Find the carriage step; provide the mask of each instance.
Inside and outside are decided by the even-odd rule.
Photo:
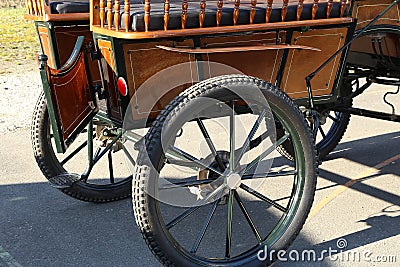
[[[71,187],[72,185],[80,180],[81,176],[77,174],[71,173],[62,173],[62,174],[55,176],[47,180],[52,187],[59,189],[63,189]]]

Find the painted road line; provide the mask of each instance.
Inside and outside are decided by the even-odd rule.
[[[8,252],[4,250],[2,246],[0,246],[0,260],[1,258],[0,264],[1,266],[1,261],[7,265],[5,266],[12,267],[22,267],[22,265],[17,262]]]
[[[334,191],[314,206],[312,208],[308,216],[307,221],[314,217],[321,209],[338,196],[345,191],[350,187],[356,183],[362,181],[364,178],[369,176],[379,171],[379,170],[395,161],[400,159],[400,154],[397,155],[392,157],[382,162],[381,162],[374,166],[367,169],[359,174],[353,179],[349,181],[343,185],[341,185]]]

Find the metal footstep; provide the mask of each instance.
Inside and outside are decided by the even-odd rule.
[[[80,180],[81,176],[77,174],[73,173],[62,173],[62,174],[55,176],[47,180],[52,187],[59,189],[63,189],[71,187],[72,185]]]

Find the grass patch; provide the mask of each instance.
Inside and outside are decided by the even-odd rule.
[[[17,7],[15,8],[0,8],[0,63],[5,63],[7,65],[11,63],[17,67],[19,65],[23,65],[34,61],[36,53],[41,49],[37,37],[34,22],[25,20],[23,16],[27,10],[23,7]],[[2,71],[3,67],[0,67],[0,74]]]

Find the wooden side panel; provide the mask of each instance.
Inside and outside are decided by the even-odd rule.
[[[400,39],[398,34],[392,33],[388,33],[384,34],[382,33],[377,35],[373,35],[363,36],[353,42],[351,46],[350,50],[354,52],[366,53],[368,54],[375,55],[373,48],[372,42],[380,40],[382,43],[382,49],[383,55],[393,57],[400,58]],[[379,48],[377,48],[377,51],[379,51]]]
[[[187,54],[172,52],[156,48],[157,45],[172,46],[172,41],[164,41],[160,42],[132,43],[123,46],[129,92],[134,120],[146,119],[148,117],[153,118],[177,95],[192,84],[198,81],[197,77],[196,66],[194,63],[194,57]],[[193,47],[192,41],[189,40],[176,44],[180,46]]]
[[[283,50],[269,50],[267,51],[251,51],[245,52],[223,53],[210,54],[203,57],[204,60],[221,63],[236,69],[242,73],[256,77],[274,83],[278,72]],[[247,36],[237,36],[213,38],[206,38],[202,39],[202,46],[207,48],[224,47],[246,46],[255,45],[275,44],[276,40],[275,33],[261,33]],[[281,40],[284,40],[286,34],[282,33]]]
[[[305,77],[315,70],[344,44],[347,32],[347,28],[338,28],[334,29],[312,30],[303,33],[295,32],[292,38],[292,44],[305,45],[313,46],[322,50],[321,52],[306,50],[290,50],[288,56],[288,60],[284,71],[284,75],[282,80],[281,89],[287,93],[292,98],[303,98],[308,96],[305,80]],[[315,76],[312,82],[313,95],[316,96],[330,95],[332,91],[340,60],[341,54],[340,54]]]
[[[39,26],[37,27],[40,43],[41,43],[42,51],[48,58],[48,66],[50,66],[52,68],[56,68],[55,61],[55,55],[54,55],[51,41],[48,28],[47,27]]]
[[[122,120],[122,116],[120,108],[119,96],[117,90],[116,86],[117,82],[117,78],[115,72],[115,59],[111,41],[99,39],[97,41],[98,48],[101,52],[103,57],[101,60],[101,64],[103,71],[104,77],[104,83],[105,89],[108,93],[109,96],[108,101],[108,107],[109,111],[113,117]]]
[[[63,137],[66,142],[80,126],[84,120],[90,116],[95,111],[96,107],[90,87],[86,72],[86,68],[84,60],[84,55],[82,54],[73,69],[67,73],[56,75],[57,76],[51,75],[50,82],[53,101],[58,111],[58,115],[60,120]]]
[[[373,19],[393,2],[392,0],[384,0],[368,1],[365,0],[361,1],[356,1],[353,12],[353,17],[358,19],[356,30],[366,26]],[[387,24],[400,26],[400,5],[399,3],[391,9],[381,18],[374,25],[383,24]]]
[[[60,62],[60,67],[67,61],[71,54],[74,47],[76,41],[79,36],[85,36],[85,41],[84,45],[86,46],[90,43],[94,41],[88,25],[84,25],[82,26],[58,27],[54,27],[56,38],[56,44]],[[97,83],[101,81],[100,75],[98,67],[98,62],[96,61],[88,60],[89,67],[91,76],[93,83]]]

